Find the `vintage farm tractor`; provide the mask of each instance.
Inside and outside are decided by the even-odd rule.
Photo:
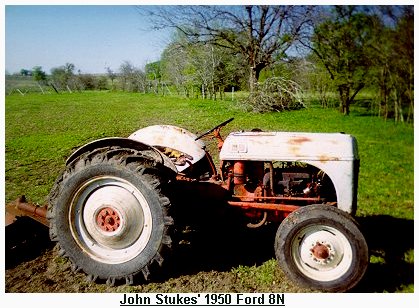
[[[256,129],[231,133],[223,140],[219,133],[221,128],[234,119],[229,119],[199,136],[179,127],[164,125],[149,126],[138,130],[127,138],[107,138],[94,141],[79,148],[67,160],[65,169],[57,180],[50,194],[47,215],[51,239],[58,242],[60,253],[70,259],[74,269],[84,271],[91,280],[101,279],[112,285],[119,279],[131,285],[135,275],[142,273],[147,280],[154,265],[162,266],[167,253],[176,246],[175,237],[178,213],[184,204],[204,200],[210,207],[228,209],[250,228],[258,228],[270,224],[278,224],[274,246],[275,254],[281,268],[292,281],[305,287],[330,292],[347,291],[356,285],[364,275],[369,261],[367,244],[352,216],[356,213],[359,160],[355,137],[341,133],[307,133],[269,132]],[[201,138],[211,134],[219,140],[219,164],[215,165]]]

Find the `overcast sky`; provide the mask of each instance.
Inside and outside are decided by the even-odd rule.
[[[116,71],[124,60],[129,60],[134,66],[143,67],[146,63],[158,60],[170,37],[169,31],[150,31],[150,26],[140,13],[141,7],[129,5],[117,6],[102,5],[86,6],[67,5],[63,6],[43,5],[5,5],[5,70],[10,73],[19,72],[22,68],[31,69],[35,66],[41,66],[48,74],[51,68],[60,66],[66,63],[73,63],[82,73],[104,73],[107,66]]]

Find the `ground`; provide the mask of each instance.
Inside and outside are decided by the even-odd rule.
[[[102,281],[88,282],[84,273],[74,273],[71,269],[71,263],[59,256],[57,247],[48,238],[48,231],[46,227],[25,220],[14,226],[9,226],[6,230],[6,236],[15,237],[14,245],[10,245],[6,259],[6,292],[28,292],[33,293],[46,292],[75,293],[84,292],[181,292],[282,292],[302,292],[307,291],[294,285],[286,279],[274,260],[273,242],[274,232],[271,228],[254,232],[254,230],[217,230],[198,232],[192,231],[187,241],[178,246],[164,268],[164,272],[155,275],[152,280],[146,281],[137,278],[133,286],[125,286],[122,281],[113,287],[109,287]],[[28,234],[18,234],[22,230],[31,230],[29,238]]]
[[[257,230],[241,229],[222,229],[215,223],[213,228],[200,232],[192,231],[187,240],[178,246],[164,266],[164,271],[155,275],[149,282],[137,278],[132,286],[125,286],[121,280],[115,287],[109,287],[102,281],[88,282],[84,273],[72,271],[70,262],[59,256],[57,247],[49,240],[48,229],[42,225],[22,217],[18,222],[6,228],[6,251],[5,292],[10,293],[50,293],[113,292],[161,293],[178,292],[182,293],[193,292],[238,292],[242,293],[263,292],[291,293],[310,292],[291,283],[279,268],[274,257],[273,244],[275,227]],[[406,253],[411,250],[413,239],[413,221],[382,215],[358,218],[362,231],[366,236],[370,252],[370,265],[364,278],[352,292],[361,293],[380,292],[413,292],[413,253]]]

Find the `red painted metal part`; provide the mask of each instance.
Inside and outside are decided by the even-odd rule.
[[[47,206],[37,206],[33,204],[26,202],[24,195],[13,202],[6,205],[5,210],[6,208],[5,225],[6,227],[16,221],[17,217],[22,217],[24,216],[29,217],[35,220],[48,227],[50,226],[46,218]]]
[[[258,200],[268,200],[272,201],[276,200],[281,201],[299,201],[316,202],[320,202],[323,200],[319,197],[313,197],[315,198],[309,197],[280,197],[270,197],[258,196],[254,198]],[[233,195],[233,198],[243,198],[243,197],[247,199],[249,197],[247,196]]]
[[[234,184],[237,185],[241,184],[245,184],[246,180],[245,169],[245,162],[243,161],[236,161],[234,164],[233,170],[234,178]]]
[[[112,232],[117,230],[120,226],[121,221],[119,215],[117,211],[111,207],[108,207],[104,208],[98,213],[96,218],[96,222],[100,229],[107,232]]]
[[[275,211],[292,212],[300,208],[300,206],[294,205],[283,204],[267,203],[259,202],[237,201],[228,201],[228,205],[240,207],[246,209],[251,209],[266,210]]]
[[[329,250],[327,246],[320,243],[318,243],[310,250],[317,259],[322,259],[320,260],[327,259],[329,256]]]
[[[214,163],[210,154],[206,151],[205,150],[205,155],[208,161],[212,171],[212,178],[216,178],[217,176],[217,171]]]

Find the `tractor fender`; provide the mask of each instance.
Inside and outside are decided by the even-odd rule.
[[[127,148],[144,152],[143,154],[153,161],[160,163],[174,172],[177,173],[176,165],[171,161],[168,157],[162,153],[156,148],[141,142],[131,139],[127,138],[115,137],[110,137],[96,140],[86,144],[79,148],[74,152],[70,156],[66,161],[66,167],[70,164],[76,159],[82,155],[95,149],[100,148],[116,146]]]
[[[154,125],[139,129],[128,137],[130,139],[137,140],[136,141],[151,145],[158,148],[169,148],[183,153],[188,156],[187,163],[181,164],[176,164],[177,169],[180,173],[194,164],[195,164],[206,156],[205,148],[205,144],[202,140],[198,140],[198,137],[194,134],[185,129],[176,126],[168,125]]]

